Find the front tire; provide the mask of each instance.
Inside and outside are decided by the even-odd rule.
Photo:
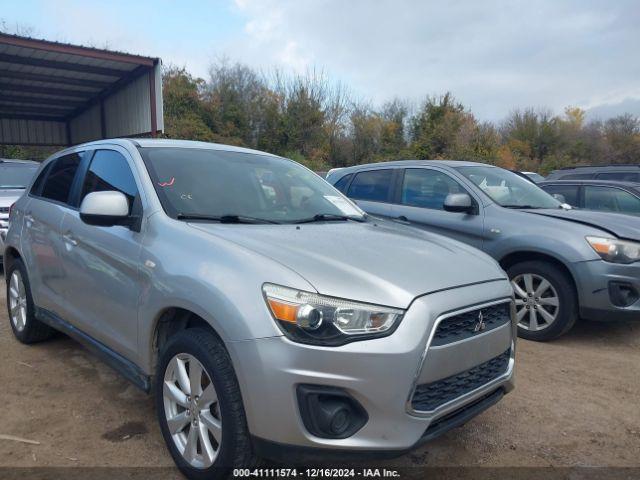
[[[178,468],[190,479],[225,478],[233,468],[247,468],[253,466],[255,462],[239,387],[230,358],[222,342],[210,331],[199,327],[182,331],[173,337],[161,351],[156,379],[156,407],[163,437]]]
[[[52,336],[55,331],[47,325],[39,321],[35,316],[35,308],[30,288],[30,285],[26,269],[23,263],[20,259],[16,259],[11,264],[10,268],[5,272],[6,284],[6,293],[8,316],[14,335],[21,343],[30,344],[46,340]]]
[[[516,306],[516,313],[518,325],[518,336],[532,341],[547,341],[557,338],[570,330],[578,317],[577,297],[572,278],[562,270],[552,263],[541,261],[529,261],[516,264],[509,268],[507,272],[515,292]]]

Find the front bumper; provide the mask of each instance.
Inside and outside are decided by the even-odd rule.
[[[580,262],[573,265],[574,277],[577,281],[580,300],[580,317],[588,320],[607,321],[632,320],[640,320],[640,299],[631,305],[626,307],[615,306],[612,300],[609,285],[613,282],[619,282],[630,285],[640,293],[640,262],[627,265],[611,263],[600,260]]]
[[[513,388],[515,344],[515,327],[512,321],[498,328],[446,346],[426,348],[437,323],[449,312],[461,310],[461,304],[479,306],[495,300],[509,301],[512,295],[511,285],[505,280],[455,289],[423,296],[413,302],[396,331],[388,337],[352,343],[333,348],[296,344],[281,336],[247,341],[232,342],[229,347],[241,388],[250,431],[259,444],[279,444],[311,449],[357,452],[376,451],[401,453],[434,436],[429,426],[447,418],[449,426],[468,417],[454,415],[496,393],[495,399]],[[309,433],[302,422],[295,390],[301,384],[323,385],[343,389],[363,406],[369,418],[366,424],[350,437],[341,439],[319,438]],[[507,350],[511,351],[508,366],[499,377],[430,411],[414,411],[410,401],[416,384],[444,378],[488,361]],[[466,416],[475,411],[469,408]]]

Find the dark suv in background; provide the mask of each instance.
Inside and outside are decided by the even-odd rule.
[[[621,164],[617,165],[597,166],[584,166],[568,167],[552,171],[546,178],[547,181],[556,180],[586,180],[591,179],[615,181],[640,182],[640,165],[632,165]]]

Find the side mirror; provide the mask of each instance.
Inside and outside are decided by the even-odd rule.
[[[557,194],[557,193],[552,195],[555,199],[559,201],[560,203],[565,204],[567,203],[566,200],[565,196],[561,194]]]
[[[468,194],[464,193],[458,193],[456,194],[448,194],[444,202],[444,210],[449,212],[453,212],[472,213],[474,209],[472,199]]]
[[[132,218],[129,214],[129,203],[125,195],[118,191],[101,191],[87,194],[82,201],[80,208],[80,217],[82,221],[90,225],[101,226],[113,226],[117,225],[130,226],[133,224]]]

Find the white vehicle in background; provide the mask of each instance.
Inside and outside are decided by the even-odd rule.
[[[538,183],[545,180],[545,177],[535,172],[523,171],[522,174],[537,184]]]
[[[4,262],[1,253],[4,249],[4,240],[7,234],[9,211],[11,206],[22,194],[25,188],[30,182],[33,176],[38,169],[39,163],[31,161],[6,159],[0,159],[0,265]]]

